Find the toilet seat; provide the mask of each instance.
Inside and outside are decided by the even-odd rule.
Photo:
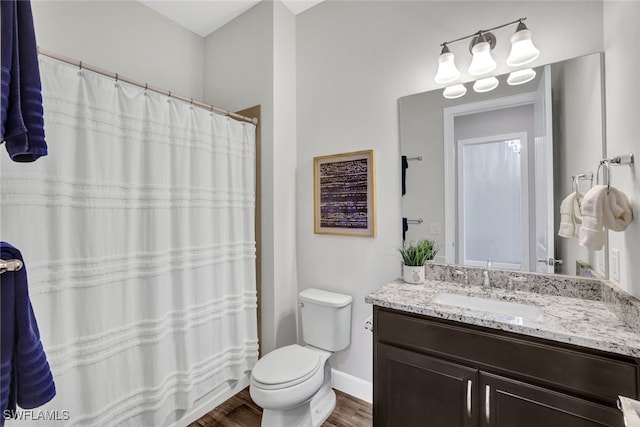
[[[258,361],[254,367],[251,374],[253,382],[259,387],[265,390],[271,390],[282,389],[292,387],[305,381],[314,376],[323,365],[323,359],[320,353],[298,345],[290,345],[275,350],[271,352]]]

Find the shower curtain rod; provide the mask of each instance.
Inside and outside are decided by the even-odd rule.
[[[216,107],[212,105],[197,101],[192,98],[188,98],[174,93],[170,91],[157,88],[122,76],[117,73],[111,72],[89,64],[87,64],[82,61],[63,56],[53,52],[49,51],[38,46],[38,53],[56,60],[79,67],[80,70],[85,69],[114,79],[117,81],[121,81],[158,93],[183,101],[195,106],[230,117],[237,120],[249,122],[258,125],[258,119],[246,117],[230,111]]]

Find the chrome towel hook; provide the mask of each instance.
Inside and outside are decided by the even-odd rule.
[[[610,190],[610,184],[611,178],[610,167],[613,165],[617,166],[624,165],[634,165],[634,153],[623,155],[605,159],[601,159],[598,168],[596,175],[596,184],[599,184],[599,176],[600,168],[604,165],[606,169],[607,173],[607,190]],[[604,171],[603,173],[603,186],[604,184]]]
[[[610,169],[609,160],[607,159],[602,159],[599,164],[596,174],[596,182],[597,186],[599,184],[600,174],[600,170],[602,166],[604,166],[606,170],[607,177],[606,180],[607,190],[611,189],[610,188]],[[605,184],[604,175],[604,170],[603,173],[603,185]]]

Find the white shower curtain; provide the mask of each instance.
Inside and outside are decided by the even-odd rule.
[[[12,163],[6,154],[0,155],[0,238],[19,248],[25,258],[31,297],[46,353],[56,382],[57,397],[42,409],[69,413],[58,425],[124,426],[161,426],[172,412],[189,410],[197,399],[221,385],[245,376],[257,360],[254,212],[255,126],[220,116],[182,102],[40,56],[48,155],[31,164]]]

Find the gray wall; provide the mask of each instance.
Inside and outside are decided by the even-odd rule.
[[[621,276],[618,282],[623,288],[640,298],[640,200],[640,125],[638,103],[640,99],[640,82],[637,71],[640,67],[640,50],[637,43],[640,38],[640,27],[637,23],[640,13],[640,1],[605,1],[604,6],[604,34],[606,93],[606,113],[607,157],[633,152],[636,156],[636,163],[634,167],[616,167],[612,169],[612,184],[627,194],[631,200],[635,216],[634,221],[625,232],[609,232],[610,261],[612,249],[620,250],[620,266]]]
[[[38,46],[43,48],[108,70],[139,81],[189,97],[200,100],[203,96],[203,76],[204,40],[198,36],[136,1],[33,1],[32,6]]]
[[[207,37],[205,41],[205,100],[223,105],[228,109],[237,110],[260,104],[262,113],[262,280],[262,351],[266,353],[278,347],[296,342],[296,317],[298,284],[296,273],[295,218],[296,119],[295,17],[281,2],[264,1]]]

